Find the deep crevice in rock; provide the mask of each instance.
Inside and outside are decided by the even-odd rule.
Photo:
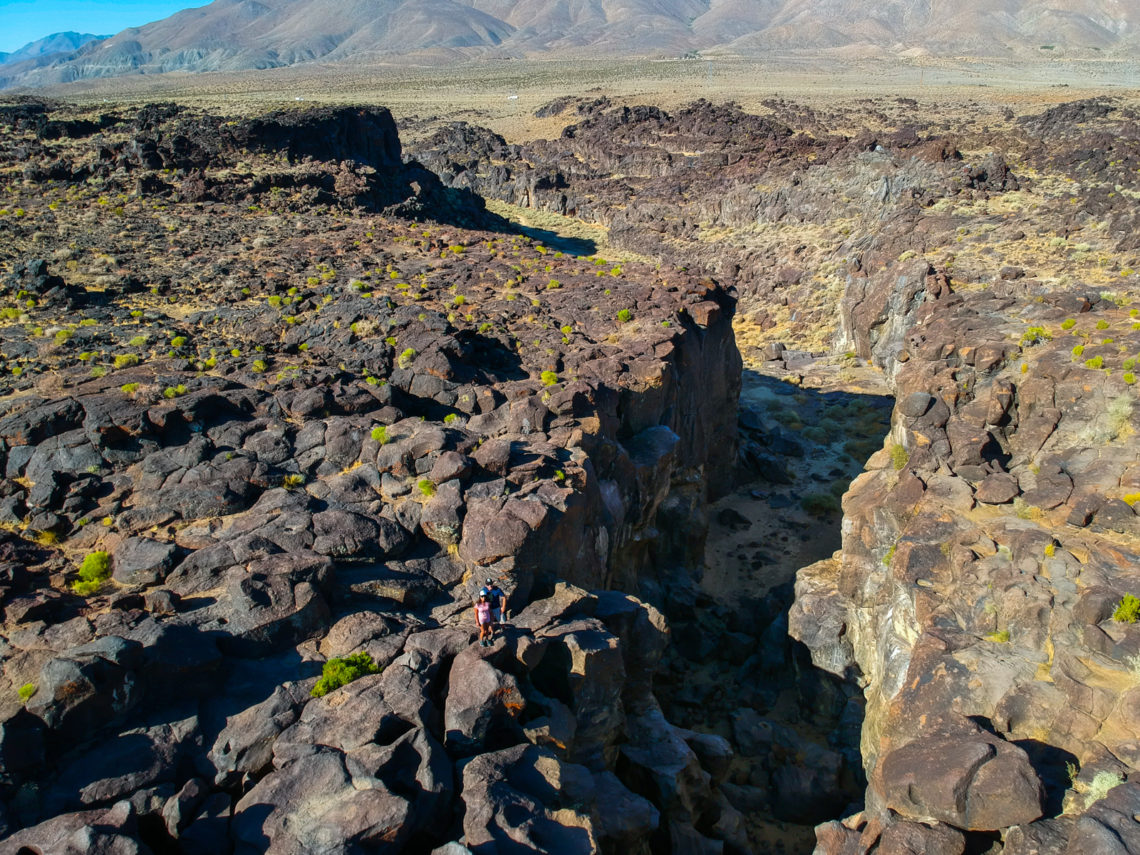
[[[798,568],[814,561],[829,560],[840,545],[838,501],[871,452],[881,448],[894,400],[886,395],[847,391],[847,386],[860,388],[850,367],[842,379],[830,359],[801,360],[809,380],[796,373],[794,386],[780,361],[745,367],[740,420],[742,442],[734,492],[712,506],[703,577],[669,590],[666,608],[672,631],[672,645],[654,686],[667,715],[675,724],[728,737],[736,757],[721,789],[745,818],[755,851],[810,852],[814,847],[814,825],[853,813],[862,801],[865,781],[859,747],[863,714],[862,692],[855,673],[844,680],[814,666],[808,648],[788,635],[788,613],[794,601],[793,583]],[[876,383],[873,373],[859,379]]]

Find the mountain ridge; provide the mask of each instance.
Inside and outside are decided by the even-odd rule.
[[[64,31],[51,34],[28,43],[12,52],[0,52],[0,65],[39,59],[60,54],[72,53],[88,43],[108,39],[111,35],[100,35],[70,31]]]
[[[779,52],[869,52],[888,55],[923,53],[932,55],[1006,57],[1073,55],[1098,57],[1133,52],[1140,47],[1140,0],[970,0],[952,5],[944,0],[886,0],[872,5],[868,0],[613,0],[369,0],[215,0],[211,5],[181,11],[164,19],[61,54],[6,62],[0,86],[37,86],[128,74],[252,70],[311,63],[450,62],[481,58],[535,58],[571,55],[679,56],[698,53],[752,57]]]

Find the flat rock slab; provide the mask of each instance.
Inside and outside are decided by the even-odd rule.
[[[160,582],[173,567],[177,553],[177,548],[174,544],[161,542],[142,537],[132,537],[125,540],[113,553],[113,575],[116,581],[129,585],[145,585]]]

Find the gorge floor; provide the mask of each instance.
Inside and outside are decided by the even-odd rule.
[[[749,346],[750,324],[744,319],[737,324],[737,340],[744,355],[740,429],[746,440],[734,491],[710,507],[711,524],[693,620],[673,618],[675,637],[656,689],[669,717],[686,727],[726,737],[737,754],[727,780],[741,804],[753,805],[744,817],[754,852],[808,855],[815,847],[814,825],[827,818],[845,815],[862,799],[864,782],[857,749],[862,710],[856,689],[814,668],[801,647],[787,639],[787,611],[793,601],[792,586],[798,569],[830,556],[841,547],[839,498],[887,433],[893,401],[880,372],[853,359],[821,357],[791,373],[763,360],[759,349]],[[780,453],[758,469],[749,465],[748,445]],[[770,730],[771,741],[755,739],[758,727]],[[783,789],[789,794],[783,801],[770,797]],[[843,760],[827,774],[836,752]]]

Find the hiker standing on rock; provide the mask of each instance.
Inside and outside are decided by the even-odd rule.
[[[479,639],[480,645],[485,647],[490,645],[493,633],[492,610],[489,597],[481,593],[475,604],[475,612],[476,620],[479,630]]]
[[[491,604],[493,625],[492,632],[502,625],[503,617],[503,608],[505,600],[505,593],[491,578],[487,578],[485,582],[485,586],[480,590],[480,596],[486,596]]]

